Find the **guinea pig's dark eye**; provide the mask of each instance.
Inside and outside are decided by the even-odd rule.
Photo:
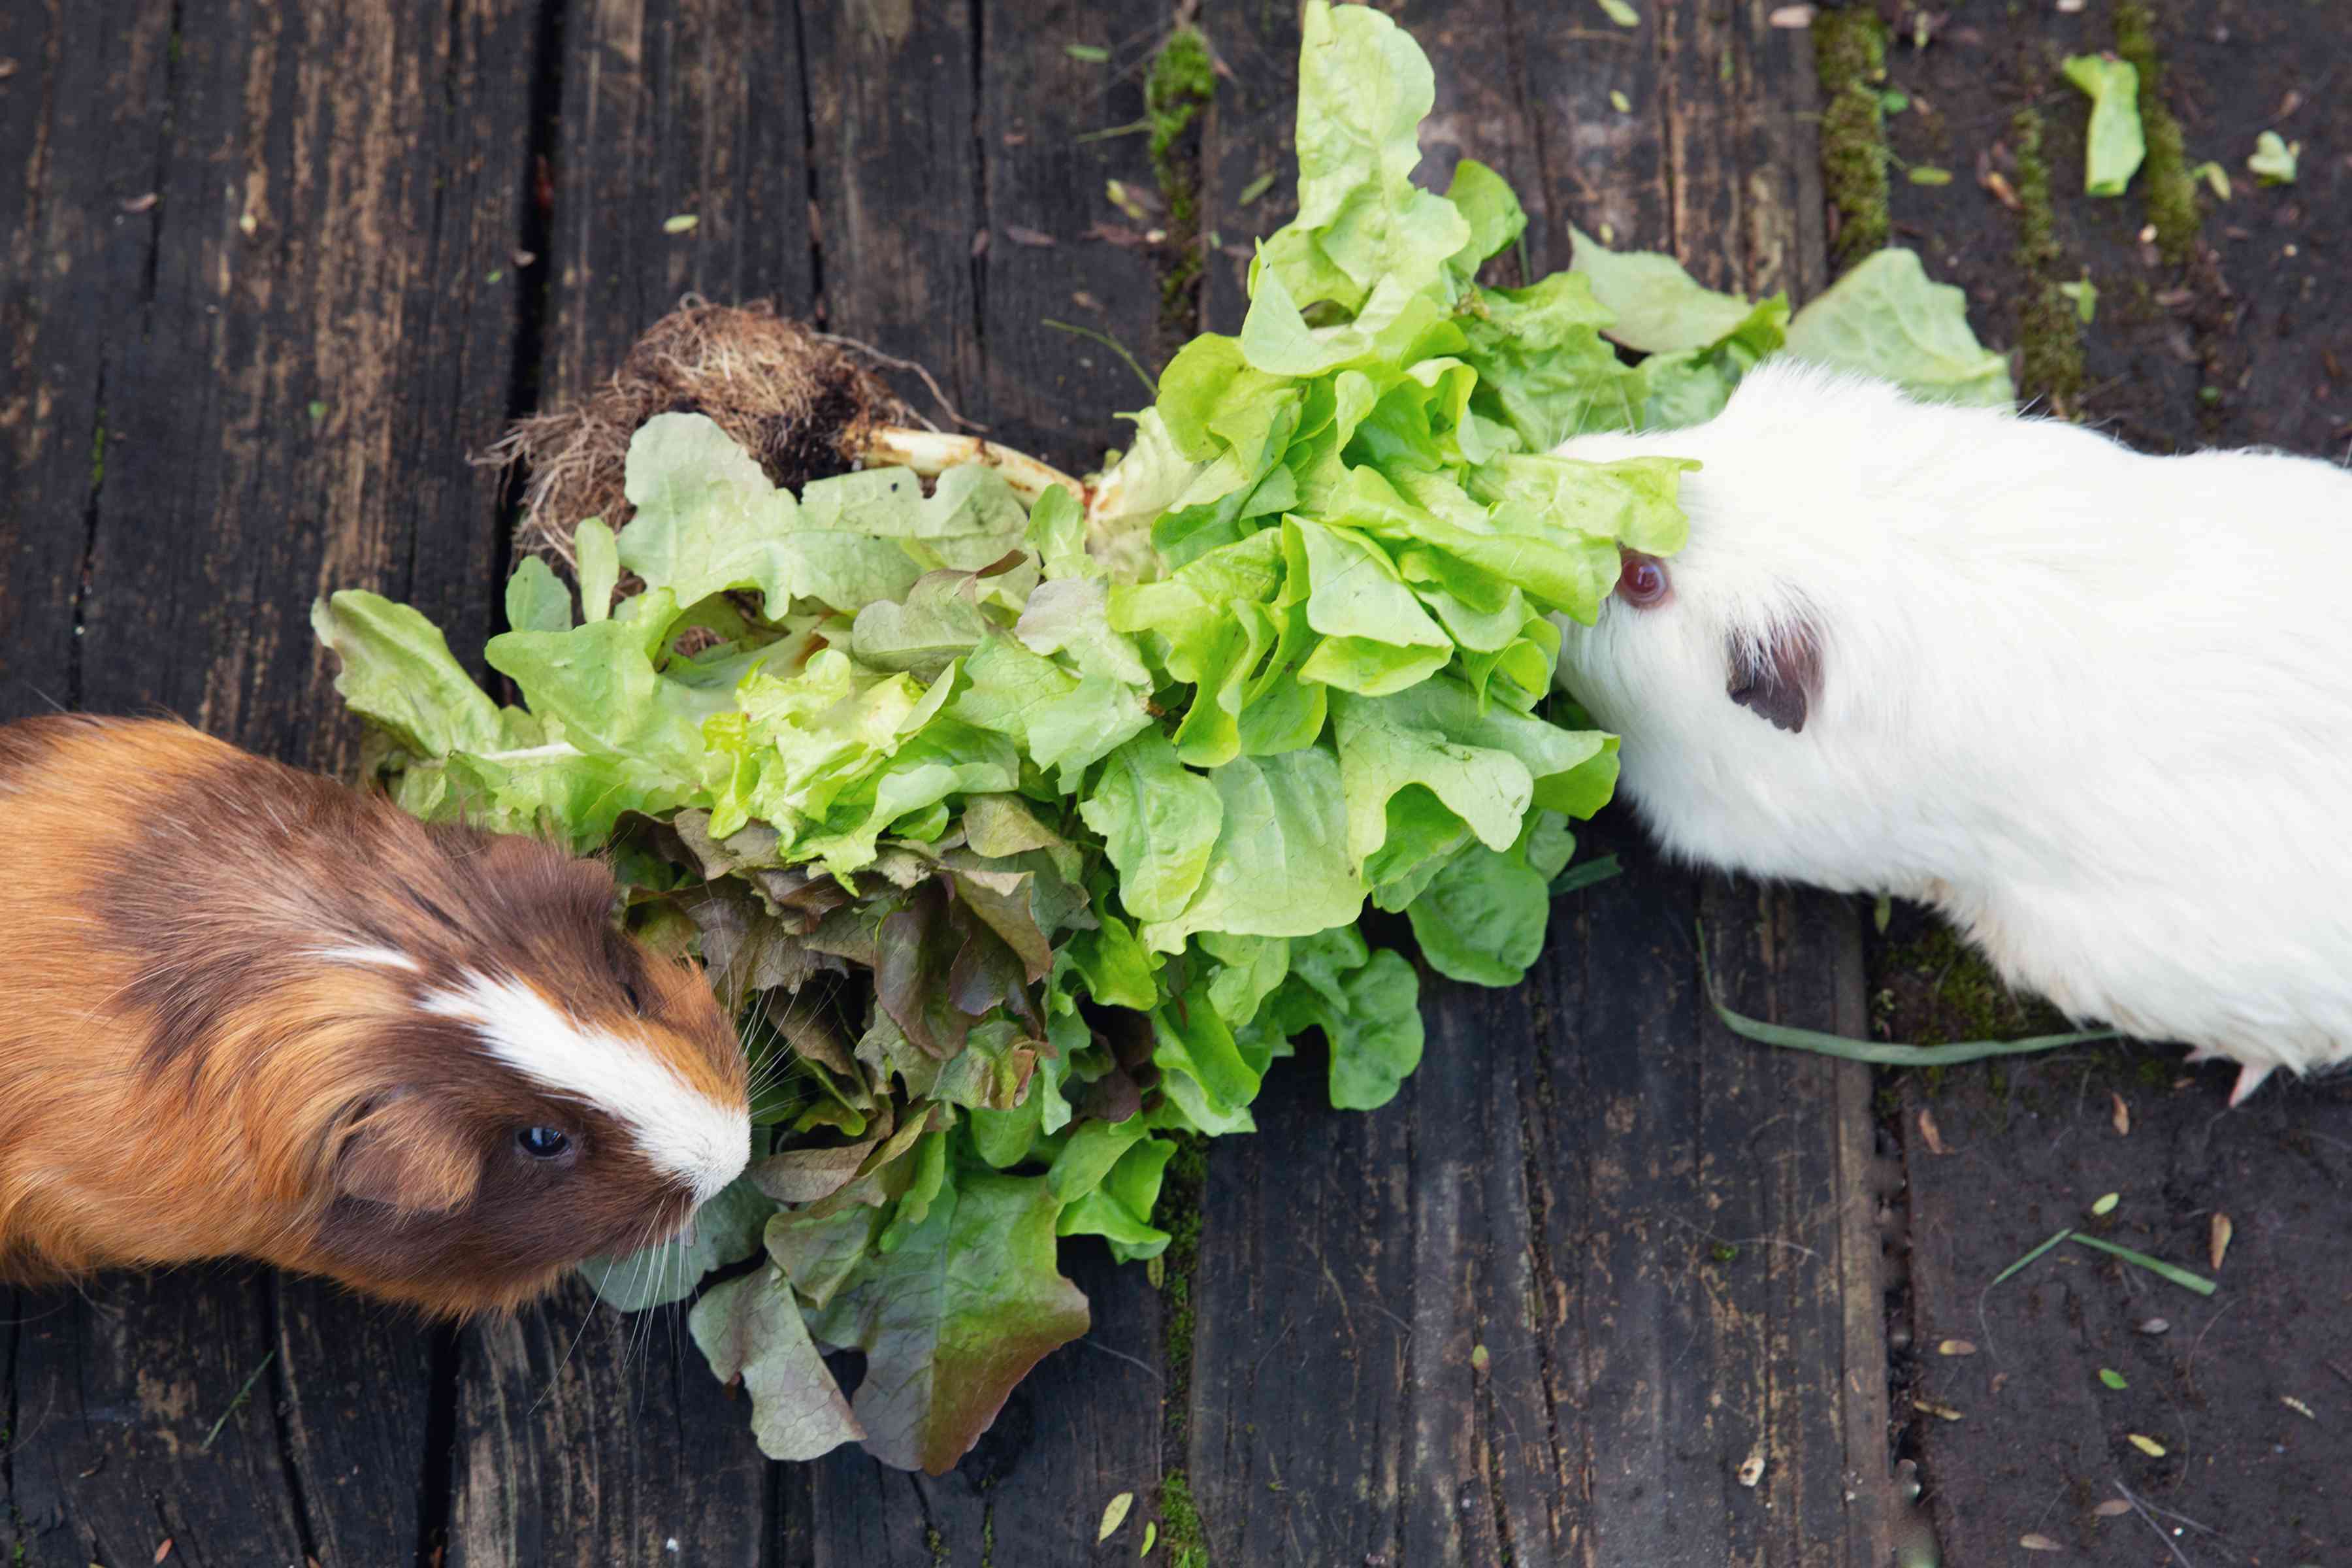
[[[569,1145],[568,1135],[559,1129],[542,1126],[533,1126],[520,1130],[517,1134],[518,1146],[525,1152],[538,1159],[551,1159],[564,1152]]]
[[[633,1014],[643,1014],[638,991],[630,981],[625,979],[620,983],[625,1002]]]
[[[1617,595],[1636,609],[1654,607],[1668,597],[1669,583],[1664,564],[1654,557],[1636,552],[1623,552]]]

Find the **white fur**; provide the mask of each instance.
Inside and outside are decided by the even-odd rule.
[[[346,945],[312,950],[313,955],[331,962],[394,968],[414,973],[420,967],[408,954],[393,948],[369,945]]]
[[[1568,624],[1559,680],[1623,740],[1622,789],[1672,854],[1751,875],[1915,898],[1937,906],[1982,946],[2003,975],[2078,1018],[2102,1020],[2139,1037],[2183,1042],[2246,1064],[2242,1094],[2275,1066],[2301,1072],[2352,1058],[2352,475],[2323,460],[2258,451],[2151,457],[2067,423],[1914,404],[1891,387],[1782,362],[1751,374],[1717,420],[1682,432],[1572,439],[1559,455],[1597,460],[1654,452],[1700,459],[1681,485],[1691,540],[1669,563],[1671,599],[1645,612],[1612,599],[1592,629]],[[1726,698],[1726,637],[1759,638],[1783,619],[1810,624],[1822,647],[1823,685],[1801,734],[1782,731]]]
[[[520,979],[494,979],[473,973],[461,989],[432,992],[423,999],[425,1011],[470,1023],[490,1055],[521,1072],[549,1094],[590,1104],[629,1129],[640,1152],[653,1163],[689,1182],[698,1203],[709,1200],[735,1178],[747,1164],[751,1134],[747,1110],[709,1099],[690,1087],[646,1044],[579,1023]]]

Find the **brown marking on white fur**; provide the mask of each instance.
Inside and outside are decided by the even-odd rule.
[[[16,837],[41,858],[16,915],[16,942],[0,988],[0,1280],[243,1255],[448,1315],[511,1307],[540,1293],[580,1258],[675,1231],[692,1202],[677,1176],[650,1163],[611,1113],[530,1081],[487,1054],[467,1025],[423,1011],[420,994],[484,972],[519,978],[580,1024],[648,1047],[691,1090],[731,1107],[745,1100],[743,1061],[730,1026],[697,971],[656,958],[612,926],[610,872],[532,841],[418,824],[387,802],[242,752],[176,723],[51,718],[0,727],[0,783]],[[562,1127],[574,1145],[557,1162],[534,1161],[513,1145],[515,1127]],[[336,959],[333,948],[396,952],[411,965]]]

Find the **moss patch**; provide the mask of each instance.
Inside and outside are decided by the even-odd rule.
[[[2142,170],[2144,198],[2148,216],[2157,231],[2159,252],[2173,265],[2185,266],[2197,251],[2201,226],[2201,215],[2194,180],[2189,171],[2183,131],[2162,100],[2162,70],[2155,47],[2153,17],[2142,0],[2119,0],[2115,16],[2116,53],[2135,66],[2146,154]]]
[[[2074,301],[2059,291],[2059,284],[2075,280],[2063,270],[2064,255],[2056,238],[2049,165],[2042,151],[2043,122],[2039,110],[2029,104],[2018,110],[2011,120],[2017,174],[2015,188],[2020,205],[2019,237],[2014,258],[2021,277],[2020,333],[2022,363],[2020,391],[2026,399],[2047,399],[2053,411],[2072,416],[2084,380],[2081,319]]]
[[[1197,1134],[1175,1137],[1176,1150],[1166,1167],[1152,1222],[1171,1237],[1158,1261],[1164,1307],[1164,1376],[1162,1453],[1174,1458],[1184,1454],[1189,1430],[1189,1396],[1195,1321],[1190,1291],[1200,1247],[1206,1174],[1206,1141]],[[1168,1563],[1175,1568],[1207,1568],[1210,1559],[1183,1469],[1167,1470],[1160,1483],[1159,1506]]]
[[[1873,9],[1860,6],[1821,13],[1812,26],[1817,68],[1824,105],[1821,126],[1822,156],[1826,193],[1839,218],[1832,258],[1840,270],[1885,246],[1890,238],[1888,155],[1880,91],[1885,77],[1885,26]]]
[[[1189,1481],[1181,1469],[1164,1475],[1160,1489],[1161,1538],[1171,1568],[1207,1568],[1210,1561],[1199,1518],[1189,1491]]]
[[[1923,910],[1905,910],[1874,956],[1878,1021],[1895,1038],[1923,1046],[2063,1032],[2070,1026],[2063,1016],[2042,1001],[2010,991],[1987,961],[1939,919]],[[1941,1079],[1937,1069],[1927,1069],[1932,1087]]]
[[[1200,31],[1188,26],[1176,28],[1156,55],[1146,85],[1146,122],[1149,126],[1150,163],[1167,210],[1167,240],[1160,267],[1160,355],[1163,361],[1195,333],[1201,278],[1199,116],[1213,102],[1215,80],[1212,56]]]

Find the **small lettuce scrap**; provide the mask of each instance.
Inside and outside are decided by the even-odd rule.
[[[487,659],[521,701],[494,702],[417,613],[362,591],[333,594],[313,615],[346,703],[373,724],[367,770],[416,816],[540,835],[610,858],[629,930],[660,952],[697,958],[741,1025],[756,1083],[751,1168],[676,1242],[584,1267],[604,1299],[629,1310],[698,1296],[689,1323],[716,1374],[746,1389],[762,1451],[797,1460],[856,1441],[889,1464],[940,1474],[969,1448],[1035,1361],[1087,1330],[1087,1305],[1056,1265],[1060,1237],[1097,1237],[1121,1260],[1153,1258],[1170,1244],[1162,1178],[1182,1139],[1248,1133],[1265,1078],[1319,1034],[1332,1105],[1370,1110],[1394,1100],[1423,1054],[1420,967],[1357,929],[1367,908],[1404,914],[1428,969],[1456,982],[1514,984],[1538,959],[1574,828],[1611,796],[1618,744],[1550,697],[1564,618],[1592,622],[1629,548],[1665,555],[1684,543],[1679,458],[1582,462],[1553,449],[1585,431],[1673,428],[1712,417],[1755,363],[1781,351],[1888,374],[1934,396],[2005,401],[2007,374],[1906,252],[1886,252],[1801,312],[1705,289],[1665,256],[1612,253],[1577,235],[1575,268],[1507,289],[1478,281],[1527,226],[1508,184],[1471,160],[1441,195],[1412,181],[1435,82],[1412,38],[1378,10],[1315,2],[1303,16],[1297,217],[1260,247],[1239,333],[1197,337],[1168,364],[1124,458],[1077,497],[1057,487],[1027,503],[989,466],[866,469],[786,490],[702,415],[656,416],[630,442],[627,527],[579,526],[577,596],[538,559],[517,567]],[[844,1390],[824,1357],[862,1350],[864,1380]]]

